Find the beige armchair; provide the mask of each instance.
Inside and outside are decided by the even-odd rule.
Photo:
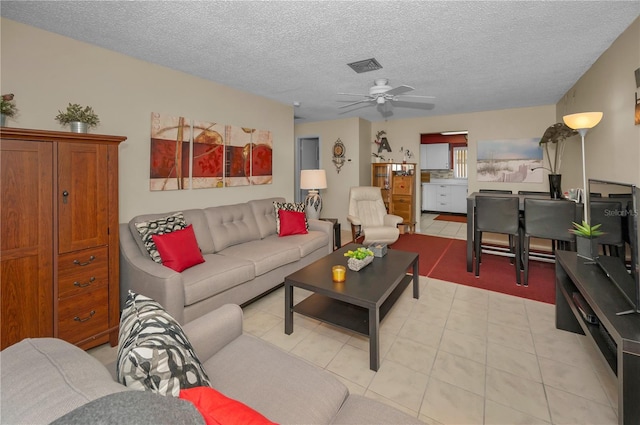
[[[381,196],[381,189],[379,187],[359,186],[350,188],[348,217],[347,218],[351,225],[353,242],[356,242],[359,237],[364,236],[362,244],[367,245],[376,242],[390,244],[396,242],[399,236],[398,224],[402,223],[403,218],[395,215],[388,214]]]

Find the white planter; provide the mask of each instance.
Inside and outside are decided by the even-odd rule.
[[[353,258],[349,258],[347,264],[349,269],[354,271],[358,271],[360,270],[372,262],[374,258],[373,256],[368,256],[361,260]]]

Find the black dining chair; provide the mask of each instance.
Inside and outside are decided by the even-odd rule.
[[[479,189],[479,192],[482,193],[491,193],[508,194],[512,194],[514,193],[510,190],[491,189]]]
[[[530,241],[531,237],[551,240],[560,247],[569,249],[575,251],[575,235],[569,231],[572,227],[572,223],[582,218],[578,212],[580,204],[561,199],[543,199],[525,198],[524,203],[524,216],[522,228],[523,256],[524,278],[524,286],[528,286],[528,279],[530,247]]]
[[[509,235],[509,244],[510,256],[515,257],[515,265],[516,281],[519,286],[521,282],[520,267],[519,216],[519,199],[517,196],[505,197],[496,197],[488,195],[486,196],[478,196],[475,198],[476,208],[474,224],[474,237],[476,258],[475,261],[475,276],[479,276],[480,271],[482,236],[482,232],[488,232],[505,234]]]
[[[590,199],[590,222],[592,225],[601,224],[600,230],[605,233],[598,237],[598,243],[602,248],[603,255],[613,255],[624,258],[625,254],[625,242],[624,233],[626,228],[625,223],[627,216],[626,204],[624,211],[622,208],[623,202],[605,198]]]
[[[549,192],[539,191],[531,191],[521,190],[517,192],[520,195],[535,195],[550,196]]]

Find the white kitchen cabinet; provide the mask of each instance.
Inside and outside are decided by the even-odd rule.
[[[436,211],[438,206],[437,201],[437,186],[435,185],[424,183],[422,186],[422,211]]]
[[[467,185],[451,185],[451,212],[458,213],[467,213]]]
[[[466,213],[467,184],[449,183],[445,182],[439,183],[422,183],[422,211],[432,211],[454,213]]]
[[[439,170],[450,169],[449,152],[449,143],[436,143],[434,144],[427,144],[421,145],[421,167],[423,169]],[[425,150],[422,150],[423,145]],[[424,155],[424,161],[422,160]]]

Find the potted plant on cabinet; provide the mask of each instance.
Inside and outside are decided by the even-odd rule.
[[[600,230],[601,224],[591,225],[583,220],[581,224],[574,222],[572,223],[575,228],[568,230],[576,236],[576,247],[578,256],[591,260],[598,256],[598,237],[605,233]]]
[[[14,94],[6,94],[2,96],[0,102],[0,126],[4,127],[6,124],[6,118],[15,116],[17,112],[17,108],[14,101]]]
[[[561,176],[560,172],[562,156],[565,148],[565,140],[568,138],[578,134],[577,130],[572,129],[563,123],[557,123],[547,128],[539,142],[539,146],[544,148],[545,155],[550,167],[535,167],[532,171],[538,168],[543,168],[549,170],[550,198],[562,198],[561,181]],[[550,143],[555,146],[552,157],[549,147]]]
[[[78,104],[71,104],[70,102],[65,112],[59,111],[58,115],[54,118],[62,125],[70,125],[71,132],[82,133],[86,133],[89,128],[96,127],[99,123],[99,118],[90,105],[84,108]]]

